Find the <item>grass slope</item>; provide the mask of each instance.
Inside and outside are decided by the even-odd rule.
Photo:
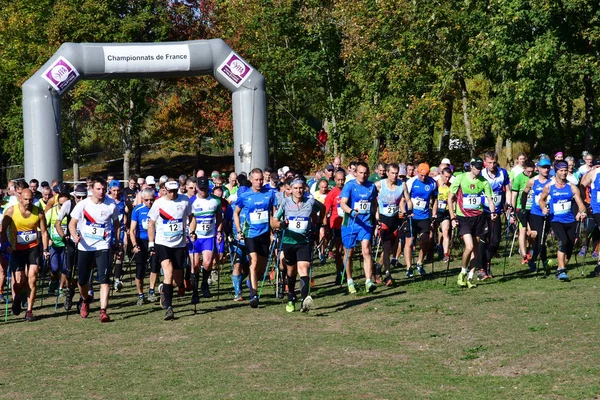
[[[381,287],[372,295],[351,296],[333,285],[333,263],[315,267],[316,285],[313,291],[316,308],[307,314],[285,312],[283,303],[274,298],[274,288],[267,283],[258,311],[232,301],[229,271],[222,274],[220,298],[203,299],[195,316],[188,295],[175,301],[176,321],[163,322],[163,312],[158,305],[135,306],[136,293],[128,283],[124,291],[112,296],[109,313],[114,322],[102,325],[98,321],[98,302],[92,305],[90,317],[85,321],[72,311],[67,321],[64,310],[54,313],[54,298],[46,298],[42,309],[38,300],[34,311],[39,320],[26,324],[21,317],[10,316],[8,323],[0,323],[5,368],[0,369],[0,398],[74,398],[113,399],[234,398],[263,399],[297,398],[400,399],[422,398],[435,399],[588,399],[600,396],[600,350],[596,344],[600,307],[598,278],[582,277],[578,270],[570,270],[572,281],[567,283],[527,273],[514,256],[502,278],[502,258],[495,259],[496,278],[482,282],[474,290],[459,289],[456,285],[457,263],[453,261],[447,287],[443,286],[444,266],[437,261],[433,277],[407,279],[396,269],[396,287]],[[592,271],[595,261],[588,257],[586,269]]]

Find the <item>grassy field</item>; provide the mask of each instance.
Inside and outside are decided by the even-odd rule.
[[[42,309],[36,303],[36,322],[26,323],[21,318],[10,316],[8,323],[0,322],[4,367],[0,371],[0,398],[120,399],[229,398],[268,399],[293,398],[338,399],[533,399],[600,399],[600,351],[597,342],[600,314],[599,280],[571,269],[568,283],[527,273],[514,256],[502,277],[502,258],[495,259],[495,278],[480,283],[474,290],[459,289],[456,285],[457,263],[453,261],[447,287],[443,285],[444,266],[436,261],[434,275],[407,279],[396,270],[396,287],[381,287],[372,295],[350,296],[333,284],[333,263],[315,267],[316,285],[313,291],[316,308],[307,314],[285,312],[283,303],[275,298],[273,286],[267,284],[259,310],[232,301],[229,271],[222,274],[220,297],[202,301],[195,315],[188,296],[175,300],[176,321],[163,322],[164,311],[157,305],[136,306],[135,290],[127,283],[124,291],[112,297],[109,313],[114,322],[102,325],[98,321],[98,302],[92,304],[90,318],[83,320],[73,310],[67,320],[64,310],[54,313],[54,299],[46,298]],[[596,261],[588,257],[586,271],[591,272]]]

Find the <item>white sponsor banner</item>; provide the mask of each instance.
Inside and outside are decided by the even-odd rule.
[[[249,65],[245,63],[242,59],[233,52],[232,51],[229,55],[218,68],[217,71],[222,75],[236,87],[240,87],[243,83],[249,76],[253,70]]]
[[[185,71],[190,71],[190,54],[188,45],[149,45],[147,46],[103,46],[105,67],[104,66],[105,73],[133,73],[156,72]]]

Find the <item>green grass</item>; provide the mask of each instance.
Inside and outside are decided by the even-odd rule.
[[[46,298],[42,310],[38,301],[34,310],[38,320],[29,324],[12,315],[7,323],[0,323],[4,365],[0,372],[0,398],[91,398],[102,399],[247,398],[251,399],[312,398],[356,399],[415,398],[440,399],[589,399],[600,395],[600,350],[596,344],[600,316],[599,279],[582,277],[579,271],[570,269],[571,283],[527,273],[514,256],[502,278],[502,257],[494,260],[496,278],[479,283],[477,288],[469,290],[456,288],[457,263],[453,261],[447,286],[443,286],[443,264],[436,261],[434,278],[404,279],[401,271],[395,271],[396,287],[380,287],[373,295],[349,296],[333,284],[333,264],[316,267],[315,308],[309,314],[285,313],[284,303],[274,298],[273,286],[266,284],[259,310],[231,301],[229,272],[223,274],[220,297],[201,301],[195,316],[188,296],[175,300],[176,321],[166,322],[158,305],[135,306],[136,294],[129,284],[111,299],[109,314],[115,322],[102,325],[98,322],[98,302],[92,305],[90,318],[83,320],[72,311],[67,321],[64,310],[54,313],[54,299]],[[588,256],[586,270],[591,271],[595,262]]]

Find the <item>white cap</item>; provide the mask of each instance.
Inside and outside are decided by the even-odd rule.
[[[165,182],[169,179],[167,175],[162,175],[159,179],[159,183],[161,184]]]
[[[178,190],[179,188],[179,183],[176,181],[169,181],[165,183],[165,188],[168,190]]]
[[[444,158],[443,160],[442,158],[441,164],[446,164],[451,165],[451,163],[449,159],[448,158]]]
[[[283,166],[285,167],[282,167],[282,171],[284,175],[285,174],[291,169],[287,166]]]
[[[146,184],[151,185],[155,185],[156,183],[154,176],[147,176],[146,179]]]

